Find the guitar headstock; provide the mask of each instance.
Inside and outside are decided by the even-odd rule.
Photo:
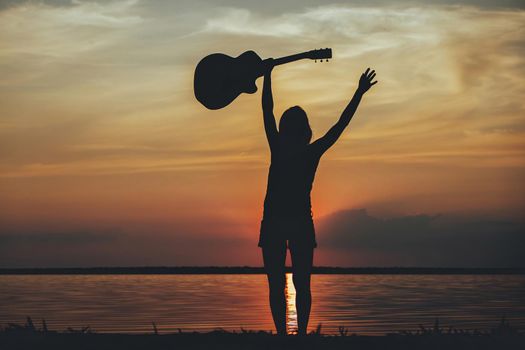
[[[307,57],[311,59],[317,60],[328,59],[332,58],[332,49],[330,48],[326,48],[324,49],[318,49],[312,50],[307,52]]]

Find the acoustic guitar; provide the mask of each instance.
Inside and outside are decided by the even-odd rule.
[[[229,104],[242,93],[254,94],[257,90],[255,83],[256,79],[264,74],[264,68],[267,63],[260,58],[254,51],[247,51],[235,58],[221,53],[214,53],[203,58],[197,65],[194,76],[194,91],[196,99],[207,108],[213,110],[223,108]],[[273,61],[274,66],[283,64],[303,59],[322,60],[332,58],[332,50],[329,48],[323,49],[313,50],[293,55],[278,58]]]

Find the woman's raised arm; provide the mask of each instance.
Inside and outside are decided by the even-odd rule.
[[[273,100],[271,84],[271,74],[273,67],[273,59],[264,60],[265,66],[264,79],[262,97],[262,104],[264,124],[266,134],[271,151],[274,149],[278,142],[278,132],[274,115],[273,110],[274,105]]]
[[[349,123],[355,113],[363,95],[374,85],[378,82],[376,81],[372,82],[372,81],[376,75],[375,71],[368,68],[361,76],[358,87],[353,97],[344,110],[336,124],[333,125],[324,136],[318,139],[310,145],[312,146],[317,154],[321,155],[328,149],[338,140],[342,133]]]

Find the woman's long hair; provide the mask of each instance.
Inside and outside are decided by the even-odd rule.
[[[312,136],[312,132],[306,112],[299,106],[293,106],[285,111],[282,115],[279,124],[279,137],[282,143],[287,146],[304,146],[310,143]]]

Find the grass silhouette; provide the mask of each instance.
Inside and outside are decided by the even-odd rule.
[[[272,332],[241,329],[238,331],[227,331],[220,328],[210,332],[187,332],[180,329],[175,333],[161,333],[154,322],[152,322],[152,333],[142,334],[98,333],[87,326],[76,329],[68,326],[64,331],[50,330],[45,320],[41,320],[41,326],[37,327],[31,317],[27,317],[25,324],[9,323],[0,329],[0,349],[50,349],[54,350],[69,349],[190,349],[304,349],[346,349],[350,348],[367,349],[519,349],[525,348],[525,332],[512,327],[504,316],[495,327],[488,330],[467,330],[450,327],[443,327],[437,318],[432,327],[419,326],[419,329],[387,334],[383,336],[362,336],[350,332],[349,328],[340,325],[338,334],[332,335],[323,334],[321,324],[306,336],[279,336]]]

